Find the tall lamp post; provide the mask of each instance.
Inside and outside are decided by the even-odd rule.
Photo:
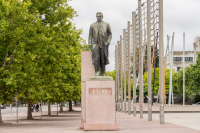
[[[42,98],[41,100],[41,120],[42,118]]]
[[[58,114],[58,102],[57,104],[57,116]]]
[[[18,123],[18,105],[17,101],[18,103],[17,96],[17,89],[15,89],[16,91],[16,111],[17,119],[16,123]]]

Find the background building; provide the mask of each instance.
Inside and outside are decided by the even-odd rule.
[[[196,59],[199,52],[200,54],[200,35],[196,36],[198,37],[195,37],[193,45],[193,51],[185,51],[185,67],[187,67],[191,64],[195,64],[196,63]],[[181,68],[182,66],[183,68],[183,51],[173,51],[173,62],[172,69],[174,69],[177,73]],[[170,68],[170,61],[171,57],[171,53],[170,51],[168,55],[167,53],[166,64],[165,68],[166,66],[166,68]]]

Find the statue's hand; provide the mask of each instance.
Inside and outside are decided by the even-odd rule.
[[[90,50],[92,51],[93,47],[92,49],[92,45],[89,45]]]
[[[89,48],[92,52],[92,44],[89,43],[88,46],[89,44]]]
[[[107,46],[111,43],[108,42],[106,42],[105,45]]]

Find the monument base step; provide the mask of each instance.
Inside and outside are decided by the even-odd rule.
[[[84,123],[84,130],[86,131],[90,130],[91,131],[117,131],[117,124],[115,123],[102,123],[98,124],[96,123],[94,124]]]
[[[109,76],[93,76],[92,78],[91,76],[89,80],[92,81],[110,81],[111,80],[112,82],[113,78]]]
[[[86,123],[81,121],[79,124],[79,129],[84,129],[84,123]]]

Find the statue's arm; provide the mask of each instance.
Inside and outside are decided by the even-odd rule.
[[[93,30],[91,29],[93,29],[91,25],[90,27],[89,32],[89,38],[88,42],[89,40],[88,44],[91,45],[92,45]]]
[[[107,31],[108,37],[107,43],[111,44],[110,43],[112,38],[112,34],[110,25],[108,23],[107,27]]]
[[[89,45],[91,52],[92,50],[92,43],[93,33],[93,29],[91,25],[90,24],[89,34],[88,45]]]

